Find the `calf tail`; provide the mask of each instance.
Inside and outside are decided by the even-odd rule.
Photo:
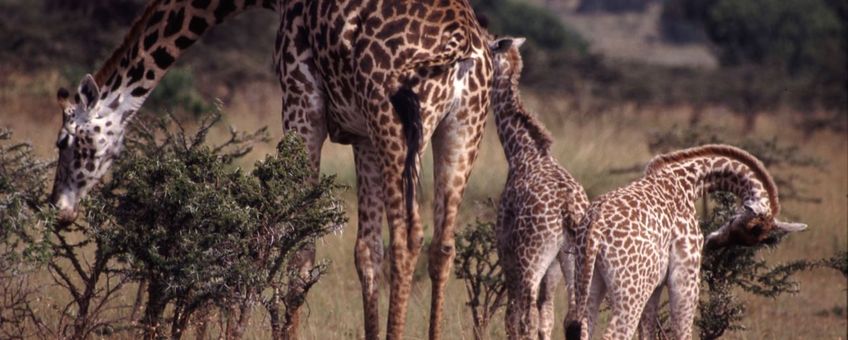
[[[593,239],[592,235],[591,224],[584,226],[585,238],[585,247],[583,247],[583,254],[578,254],[576,262],[582,259],[582,263],[577,263],[576,301],[575,312],[569,313],[572,317],[567,320],[565,327],[565,335],[567,340],[577,340],[581,339],[582,327],[582,322],[587,316],[588,303],[597,255],[599,251],[599,244]]]

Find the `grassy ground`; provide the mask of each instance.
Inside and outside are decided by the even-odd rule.
[[[554,152],[561,163],[582,183],[592,197],[632,180],[638,173],[614,175],[609,171],[644,164],[651,156],[646,145],[650,134],[687,125],[691,111],[688,107],[666,107],[644,108],[622,105],[601,112],[583,113],[567,99],[527,93],[525,99],[529,108],[539,113],[556,138]],[[821,198],[821,203],[784,202],[786,217],[810,224],[808,231],[788,238],[778,249],[761,255],[774,263],[799,258],[815,259],[829,256],[848,247],[848,140],[844,133],[820,132],[807,136],[795,128],[800,115],[792,112],[773,112],[760,116],[755,129],[747,135],[759,138],[777,138],[779,142],[798,146],[800,151],[823,161],[823,169],[769,169],[775,173],[790,172],[803,176],[801,187],[808,193]],[[769,300],[741,295],[748,304],[746,330],[729,334],[728,338],[749,339],[846,339],[847,281],[838,272],[817,270],[799,275],[800,290],[798,294]],[[352,253],[356,233],[355,192],[352,188],[345,195],[350,221],[343,233],[325,238],[319,245],[318,257],[332,261],[330,272],[317,285],[309,296],[303,328],[304,339],[363,338],[361,300]],[[0,127],[13,128],[17,139],[31,140],[43,157],[56,157],[53,145],[60,120],[59,112],[53,103],[53,92],[66,81],[57,73],[22,75],[12,72],[0,81]],[[260,81],[241,85],[224,107],[227,122],[245,131],[268,125],[276,139],[281,135],[279,91],[273,82]],[[476,201],[499,195],[505,178],[506,164],[491,120],[472,176],[459,224],[473,222]],[[450,280],[446,305],[445,334],[449,339],[471,339],[472,325],[462,281]],[[420,261],[408,314],[407,335],[409,339],[425,338],[427,333],[430,287],[423,261]],[[338,175],[341,182],[353,185],[354,179],[351,150],[346,147],[327,143],[323,152],[322,172]],[[730,143],[745,134],[741,129],[742,119],[724,110],[712,108],[702,116],[706,124],[719,127]],[[432,194],[430,160],[426,158],[422,174],[424,207],[429,207]],[[268,338],[267,326],[262,313],[256,312],[248,338]],[[243,162],[247,166],[273,149],[272,145],[260,147]],[[493,338],[503,338],[502,315],[497,315],[491,328]],[[557,300],[557,319],[561,319],[566,310],[561,287]],[[388,292],[384,284],[381,301],[381,318],[386,319]],[[423,216],[429,235],[432,224],[430,209],[426,209]],[[49,302],[62,299],[57,291],[51,291]],[[130,301],[135,291],[127,290],[123,299]],[[562,329],[558,323],[555,335],[561,339]]]

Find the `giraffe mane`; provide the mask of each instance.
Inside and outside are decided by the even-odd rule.
[[[159,1],[150,1],[142,14],[134,20],[130,30],[125,36],[123,41],[120,46],[116,49],[94,76],[97,86],[104,86],[106,82],[116,68],[120,61],[124,56],[132,47],[133,43],[139,40],[138,38],[143,34],[146,28],[146,23],[153,14],[160,3]]]
[[[520,97],[519,82],[520,73],[516,75],[515,64],[523,64],[523,60],[516,47],[512,46],[509,53],[512,54],[509,62],[511,66],[506,69],[501,69],[495,68],[495,72],[508,73],[507,76],[509,80],[509,91],[512,93],[511,98],[507,99],[513,101],[513,114],[518,118],[520,123],[527,128],[531,138],[535,141],[537,146],[540,150],[549,151],[554,139],[552,135],[546,128],[536,115],[528,111],[524,106],[523,102]]]
[[[772,176],[768,172],[762,162],[748,152],[739,148],[733,146],[721,144],[709,144],[701,146],[672,152],[654,157],[647,165],[645,171],[646,175],[654,174],[668,165],[677,163],[699,157],[718,156],[726,157],[742,163],[747,166],[762,183],[768,195],[769,199],[771,212],[773,216],[778,215],[780,210],[777,187]]]
[[[553,139],[552,135],[544,126],[537,116],[524,109],[523,105],[520,104],[516,111],[516,114],[520,121],[528,130],[532,139],[536,142],[537,146],[542,150],[548,151],[553,143]]]

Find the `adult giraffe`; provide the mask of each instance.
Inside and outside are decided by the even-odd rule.
[[[211,27],[249,8],[259,6],[279,12],[281,22],[276,45],[277,68],[283,90],[283,127],[304,137],[316,175],[320,161],[320,151],[325,139],[353,146],[356,163],[359,209],[359,226],[355,254],[357,268],[362,284],[367,339],[379,337],[378,304],[378,276],[382,259],[380,228],[384,209],[390,230],[392,271],[387,339],[402,338],[414,264],[422,246],[423,232],[414,193],[418,156],[429,141],[433,141],[435,185],[435,231],[429,251],[429,272],[432,282],[430,339],[440,338],[444,291],[454,253],[454,225],[461,198],[479,146],[488,107],[491,64],[486,35],[466,0],[412,1],[372,0],[368,1],[204,0],[182,1],[160,0],[151,2],[132,26],[125,40],[95,76],[85,75],[73,100],[65,89],[57,94],[65,117],[57,142],[59,161],[52,197],[64,222],[74,221],[79,200],[102,177],[121,148],[126,125],[177,58]],[[311,252],[303,256],[305,269],[315,255]]]

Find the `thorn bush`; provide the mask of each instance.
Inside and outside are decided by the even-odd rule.
[[[220,118],[219,114],[203,121],[197,133],[189,137],[181,125],[166,117],[146,126],[153,127],[139,130],[129,152],[114,167],[112,178],[88,204],[115,223],[95,231],[98,239],[103,240],[104,247],[114,250],[125,265],[124,274],[147,284],[147,299],[143,320],[146,338],[164,336],[165,321],[170,323],[171,338],[180,338],[194,312],[213,304],[223,308],[238,306],[247,310],[261,300],[261,295],[265,289],[284,289],[291,276],[285,269],[288,259],[305,244],[325,235],[344,223],[346,218],[336,194],[341,188],[332,177],[322,176],[315,182],[302,141],[294,134],[288,135],[277,145],[277,154],[268,156],[249,173],[233,165],[231,161],[249,152],[251,142],[264,138],[263,130],[252,135],[232,132],[232,136],[224,145],[210,146],[205,142],[208,131]],[[319,265],[314,276],[316,280],[325,267]],[[164,319],[167,306],[172,306],[170,318]],[[238,331],[227,335],[242,334],[245,324],[241,323]]]
[[[206,141],[209,131],[222,119],[218,112],[203,116],[197,131],[190,133],[170,115],[135,124],[126,141],[127,149],[115,165],[110,179],[93,191],[81,206],[81,219],[68,227],[57,226],[54,208],[48,203],[46,183],[53,163],[37,159],[28,144],[11,142],[11,132],[0,129],[0,339],[55,338],[81,339],[139,330],[135,316],[136,309],[119,301],[134,280],[144,288],[136,302],[145,309],[140,331],[145,338],[180,338],[193,320],[198,322],[198,334],[205,334],[205,321],[191,316],[209,317],[208,308],[219,307],[228,320],[221,331],[228,340],[243,336],[254,307],[260,303],[269,311],[274,338],[284,338],[288,329],[280,311],[287,307],[277,296],[285,294],[293,279],[304,289],[298,291],[301,300],[327,269],[327,262],[316,263],[306,278],[288,270],[287,263],[303,247],[347,222],[336,192],[342,189],[333,178],[312,173],[302,141],[294,134],[285,137],[277,146],[276,153],[255,164],[251,172],[235,166],[234,161],[249,153],[255,143],[268,140],[266,129],[246,134],[230,129],[230,137],[217,146]],[[44,285],[31,279],[34,273],[48,278]],[[43,294],[49,288],[68,294]]]
[[[46,199],[46,189],[43,183],[47,182],[47,173],[51,164],[35,158],[31,144],[12,141],[12,131],[0,128],[0,338],[9,339],[22,339],[34,337],[46,338],[41,315],[37,314],[34,304],[41,294],[41,287],[34,284],[30,277],[50,256],[51,252],[46,243],[38,241],[43,237],[31,228],[49,217],[49,212],[41,209]]]
[[[495,223],[486,219],[479,219],[468,225],[456,235],[456,246],[457,252],[454,261],[454,270],[456,277],[464,281],[468,300],[467,304],[472,313],[475,339],[479,340],[488,338],[488,326],[491,319],[498,310],[505,305],[506,290],[505,279],[497,255],[495,230]],[[494,211],[496,205],[490,200],[487,204],[489,210]]]

